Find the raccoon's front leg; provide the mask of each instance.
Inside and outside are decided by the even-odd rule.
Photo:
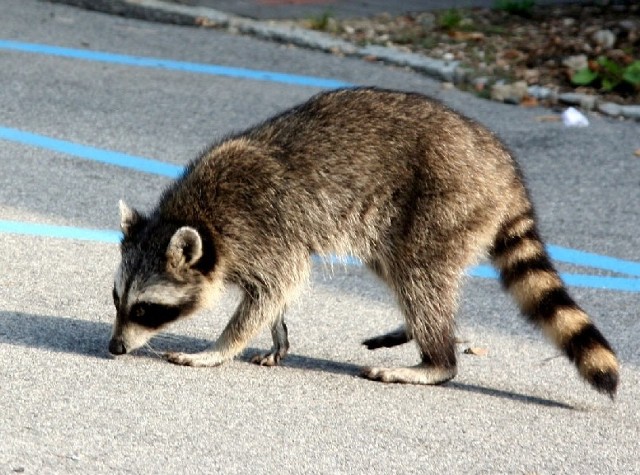
[[[284,321],[284,314],[281,314],[274,324],[271,327],[271,333],[273,341],[273,347],[268,353],[259,353],[252,357],[251,362],[252,362],[261,366],[275,366],[285,357],[289,349],[288,332],[287,327]]]
[[[165,358],[172,363],[185,366],[204,367],[217,366],[232,359],[240,353],[263,326],[268,321],[277,319],[283,312],[284,306],[283,299],[270,295],[245,294],[242,301],[220,336],[211,348],[194,354],[173,352],[165,354]],[[286,338],[286,328],[283,321],[284,340],[288,349],[288,342]]]

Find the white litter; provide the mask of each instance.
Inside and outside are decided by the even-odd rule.
[[[562,113],[562,120],[565,126],[570,127],[587,127],[589,124],[587,117],[574,107],[570,107]]]

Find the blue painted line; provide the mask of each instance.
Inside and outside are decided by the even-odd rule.
[[[170,70],[184,72],[271,82],[302,86],[332,89],[352,86],[352,84],[342,81],[333,79],[249,69],[216,65],[171,60],[159,58],[135,56],[62,47],[43,44],[29,43],[7,40],[0,40],[0,49],[62,57],[82,60],[148,68]]]
[[[623,291],[636,292],[640,292],[640,279],[636,278],[629,278],[606,276],[599,276],[582,274],[564,273],[559,273],[566,285],[577,287],[602,289]],[[485,265],[478,265],[468,270],[468,275],[480,278],[496,279],[499,277],[497,271],[492,267]]]
[[[481,278],[492,279],[498,279],[499,276],[497,272],[493,267],[486,265],[478,265],[471,268],[467,271],[468,275],[475,277]]]
[[[179,166],[147,158],[140,157],[78,144],[31,133],[7,127],[0,127],[0,139],[8,140],[42,148],[90,160],[171,178],[175,178],[181,175],[183,168]],[[632,276],[640,276],[640,263],[558,246],[549,245],[548,249],[552,258],[557,261],[611,271]],[[496,278],[498,274],[490,267],[482,267],[475,268],[471,275],[486,278]],[[327,261],[327,263],[354,265],[355,261],[350,256],[334,261]],[[605,277],[589,276],[593,282],[598,282],[592,279],[604,279],[601,287],[606,288],[605,284],[612,281],[613,277]],[[619,286],[634,286],[636,281],[632,280],[630,285],[622,278]],[[578,281],[573,281],[572,285],[580,285]]]
[[[5,220],[0,220],[0,232],[15,234],[66,239],[72,239],[101,242],[106,243],[119,243],[121,239],[121,233],[116,231],[78,228],[74,227],[53,225]]]
[[[183,168],[179,166],[155,160],[97,148],[35,134],[7,127],[0,127],[0,139],[7,140],[54,151],[73,156],[143,172],[150,173],[172,178],[176,178],[181,175]]]
[[[0,220],[0,233],[6,233],[53,238],[70,239],[108,243],[119,243],[121,239],[121,233],[113,230],[101,230],[23,222],[6,220]],[[578,287],[582,287],[631,292],[640,292],[640,279],[563,273],[560,275],[567,285]],[[333,265],[358,266],[363,264],[360,260],[351,256],[314,256],[315,262],[322,262]],[[497,279],[497,272],[489,266],[480,265],[469,269],[468,274],[474,277],[493,279]]]
[[[587,252],[558,246],[549,245],[547,248],[553,260],[583,266],[587,266],[633,276],[640,276],[640,263],[619,259]]]

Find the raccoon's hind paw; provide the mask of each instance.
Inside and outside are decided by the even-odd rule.
[[[190,354],[178,352],[170,352],[164,353],[163,357],[170,362],[177,365],[197,367],[212,367],[221,365],[225,360],[218,352],[208,352],[203,352]]]
[[[411,367],[389,368],[385,368],[367,367],[362,370],[361,376],[367,379],[390,383],[434,385],[441,384],[454,378],[457,373],[456,368],[440,368],[420,364]]]

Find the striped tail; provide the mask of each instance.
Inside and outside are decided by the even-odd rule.
[[[576,365],[579,372],[596,390],[608,394],[613,399],[615,395],[619,379],[619,364],[614,352],[609,344],[587,315],[576,303],[567,292],[545,249],[536,227],[534,212],[529,204],[524,210],[502,226],[495,240],[491,255],[494,264],[499,270],[503,285],[516,300],[522,312],[532,324],[541,328],[548,338]]]

